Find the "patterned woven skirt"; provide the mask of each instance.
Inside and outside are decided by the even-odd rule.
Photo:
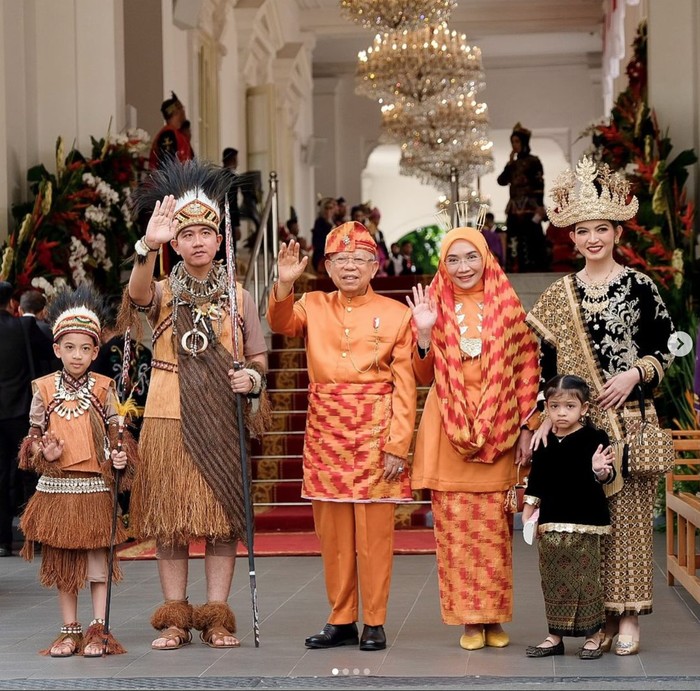
[[[498,623],[512,620],[513,596],[512,553],[512,515],[504,511],[505,492],[470,493],[464,492],[445,492],[433,490],[431,496],[434,518],[441,611],[444,623],[452,625]]]
[[[551,634],[560,636],[587,637],[600,630],[605,621],[602,588],[600,580],[600,536],[580,533],[546,532],[538,539],[539,565],[548,629]]]
[[[658,476],[646,478],[627,478],[621,491],[608,498],[613,533],[602,540],[602,573],[606,613],[619,615],[648,614],[652,613],[653,597],[653,513],[658,481]]]

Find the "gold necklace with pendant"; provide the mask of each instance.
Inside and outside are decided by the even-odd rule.
[[[617,267],[615,262],[602,282],[596,283],[593,282],[585,266],[583,270],[588,282],[581,281],[583,289],[583,297],[581,301],[582,308],[590,314],[599,314],[606,310],[609,304],[609,297],[608,290],[610,277]]]
[[[462,358],[470,357],[473,358],[480,356],[482,349],[482,340],[480,335],[482,331],[483,313],[484,302],[475,302],[478,309],[477,315],[479,324],[475,327],[480,337],[467,337],[469,326],[464,324],[465,318],[463,311],[463,302],[455,303],[455,310],[457,323],[460,331],[460,349],[462,353]]]

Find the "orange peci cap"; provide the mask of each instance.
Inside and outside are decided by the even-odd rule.
[[[326,238],[325,247],[325,254],[328,255],[341,252],[351,252],[357,249],[365,250],[376,256],[377,250],[377,244],[365,226],[359,222],[353,221],[341,224],[330,231]]]

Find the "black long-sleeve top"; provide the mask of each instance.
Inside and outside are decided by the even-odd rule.
[[[574,532],[604,534],[610,532],[610,518],[607,501],[602,487],[592,470],[592,457],[600,443],[605,449],[609,444],[608,434],[589,425],[560,439],[551,431],[547,439],[547,447],[541,444],[533,455],[532,466],[525,495],[538,498],[540,502],[539,532]]]

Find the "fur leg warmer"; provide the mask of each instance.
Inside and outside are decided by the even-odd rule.
[[[185,631],[189,632],[193,625],[193,606],[186,600],[167,600],[154,612],[151,618],[151,624],[153,628],[159,631],[172,627],[176,627]]]
[[[212,601],[194,608],[193,623],[193,628],[201,631],[205,631],[214,627],[222,627],[232,633],[236,633],[236,620],[233,612],[227,602],[220,602]]]

